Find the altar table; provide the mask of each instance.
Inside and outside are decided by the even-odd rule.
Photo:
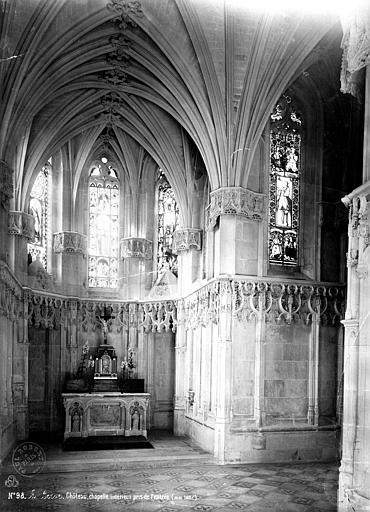
[[[139,436],[147,437],[147,416],[150,398],[150,394],[146,393],[129,393],[109,392],[101,393],[62,393],[65,410],[65,427],[64,438],[75,437],[104,436],[110,435]]]

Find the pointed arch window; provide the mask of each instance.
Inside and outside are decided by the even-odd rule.
[[[174,232],[178,226],[179,216],[179,211],[174,192],[171,187],[163,171],[159,171],[159,176],[157,194],[158,213],[157,236],[158,241],[157,246],[157,270],[158,274],[162,273],[167,270],[171,270],[177,276],[177,256],[172,252]]]
[[[49,241],[49,225],[50,221],[49,210],[50,199],[51,179],[51,161],[43,167],[37,176],[31,191],[29,205],[29,210],[34,218],[34,223],[35,235],[34,242],[28,244],[28,254],[29,262],[39,259],[46,270],[48,261],[47,261]]]
[[[89,245],[88,268],[88,279],[89,287],[109,288],[113,288],[117,287],[118,281],[118,260],[119,238],[119,181],[117,171],[103,159],[93,165],[90,171],[89,182]]]
[[[298,266],[299,244],[301,164],[301,149],[302,119],[290,96],[284,94],[275,107],[270,117],[270,163],[269,186],[269,264],[284,266]]]

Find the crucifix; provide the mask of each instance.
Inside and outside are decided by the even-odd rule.
[[[112,311],[110,306],[105,306],[103,311],[104,315],[100,314],[97,318],[98,319],[102,329],[103,337],[103,344],[105,345],[107,344],[107,340],[108,328],[110,322],[115,318],[112,314]]]

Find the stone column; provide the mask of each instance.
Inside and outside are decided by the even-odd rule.
[[[17,330],[14,342],[12,386],[14,409],[16,422],[17,438],[21,440],[27,439],[29,430],[28,413],[28,358],[29,352],[28,329],[28,301],[27,297],[23,297],[20,306],[19,318],[17,324]]]
[[[72,295],[80,295],[81,286],[88,286],[87,279],[87,265],[86,261],[87,247],[87,237],[80,233],[73,231],[62,231],[53,234],[53,250],[55,254],[59,256],[60,260],[61,276],[61,281],[66,292]]]
[[[240,187],[224,187],[211,192],[211,202],[208,208],[207,231],[214,231],[213,248],[210,244],[206,250],[213,252],[212,264],[214,271],[213,275],[232,275],[237,274],[258,275],[261,271],[262,266],[257,263],[262,258],[261,249],[261,242],[263,235],[263,221],[266,216],[266,196]],[[212,242],[212,237],[208,236],[208,240]]]
[[[266,287],[265,283],[261,283],[258,292],[258,308],[256,318],[255,367],[254,383],[255,387],[254,394],[254,415],[256,422],[256,427],[261,428],[265,423],[265,401],[264,397],[265,379],[265,353],[266,339],[265,335],[266,327]]]
[[[186,398],[185,393],[187,392],[186,385],[185,356],[186,358],[186,341],[185,320],[184,315],[185,313],[183,301],[179,301],[177,311],[177,326],[175,352],[175,392],[174,415],[174,435],[182,436],[186,434],[185,423]]]
[[[370,322],[369,318],[370,304],[370,287],[368,275],[370,268],[370,229],[369,216],[370,180],[346,196],[343,201],[349,208],[349,247],[347,256],[348,278],[347,305],[345,320],[342,322],[345,328],[344,341],[343,423],[342,444],[342,454],[339,483],[338,506],[340,511],[359,510],[364,510],[370,507],[370,497],[368,481],[370,469],[370,408],[369,404],[370,394],[368,383],[368,377],[370,370]]]
[[[197,279],[197,270],[200,264],[200,260],[202,243],[202,230],[194,228],[182,228],[176,230],[174,233],[173,249],[176,254],[178,254],[178,291],[181,297],[187,294],[191,291],[192,283]]]
[[[226,442],[231,421],[232,366],[232,350],[231,327],[231,289],[229,281],[220,281],[220,308],[218,330],[218,338],[215,345],[217,366],[216,401],[215,431],[214,454],[220,464],[225,463],[226,455]]]
[[[123,262],[120,273],[120,286],[122,298],[129,299],[140,299],[145,297],[146,293],[146,273],[150,272],[153,254],[153,246],[152,242],[144,238],[132,237],[122,238],[120,242],[120,255]]]

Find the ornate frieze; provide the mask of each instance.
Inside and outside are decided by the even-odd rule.
[[[54,233],[53,238],[53,248],[55,253],[61,253],[80,254],[85,255],[87,252],[87,237],[84,235],[77,232],[69,231],[60,232]]]
[[[0,160],[0,203],[5,209],[9,209],[10,200],[13,196],[13,171],[4,161]]]
[[[103,311],[110,307],[111,313],[111,317],[106,323],[108,332],[112,332],[114,330],[117,332],[127,331],[129,327],[129,303],[106,303],[87,301],[82,301],[78,303],[79,319],[82,329],[86,332],[90,331],[95,332],[97,327],[101,329],[101,322],[100,317]],[[136,319],[136,325],[137,323],[137,317]]]
[[[141,238],[130,237],[121,239],[120,246],[121,249],[120,253],[122,259],[127,258],[138,258],[147,260],[151,260],[153,256],[153,243],[147,239]]]
[[[216,280],[202,288],[188,297],[179,301],[178,309],[181,309],[181,317],[186,329],[195,329],[200,326],[205,326],[212,322],[214,323],[218,323],[220,311],[220,300],[221,282]]]
[[[208,207],[207,229],[211,228],[215,225],[217,220],[220,215],[240,215],[253,220],[263,220],[266,215],[266,196],[263,194],[257,193],[241,187],[223,187],[210,193],[210,204]]]
[[[25,292],[28,305],[28,324],[36,327],[49,328],[56,328],[66,321],[66,314],[70,306],[68,299],[59,298],[46,295],[37,294],[28,290]]]
[[[177,309],[175,301],[157,301],[159,302],[154,302],[139,304],[138,310],[139,318],[139,329],[145,332],[175,332],[177,327]]]
[[[174,252],[177,253],[184,251],[192,250],[201,250],[202,234],[202,230],[194,228],[182,228],[178,229],[174,232],[173,247]]]
[[[230,283],[233,291],[232,309],[233,315],[243,322],[250,322],[263,311],[267,322],[292,324],[301,322],[309,325],[315,318],[323,324],[335,325],[344,318],[345,299],[344,294],[344,287],[274,282],[258,281],[260,282],[234,280]]]
[[[35,223],[35,219],[33,215],[20,211],[10,211],[8,221],[8,234],[24,237],[27,241],[32,242],[35,236],[35,231],[34,227]]]

